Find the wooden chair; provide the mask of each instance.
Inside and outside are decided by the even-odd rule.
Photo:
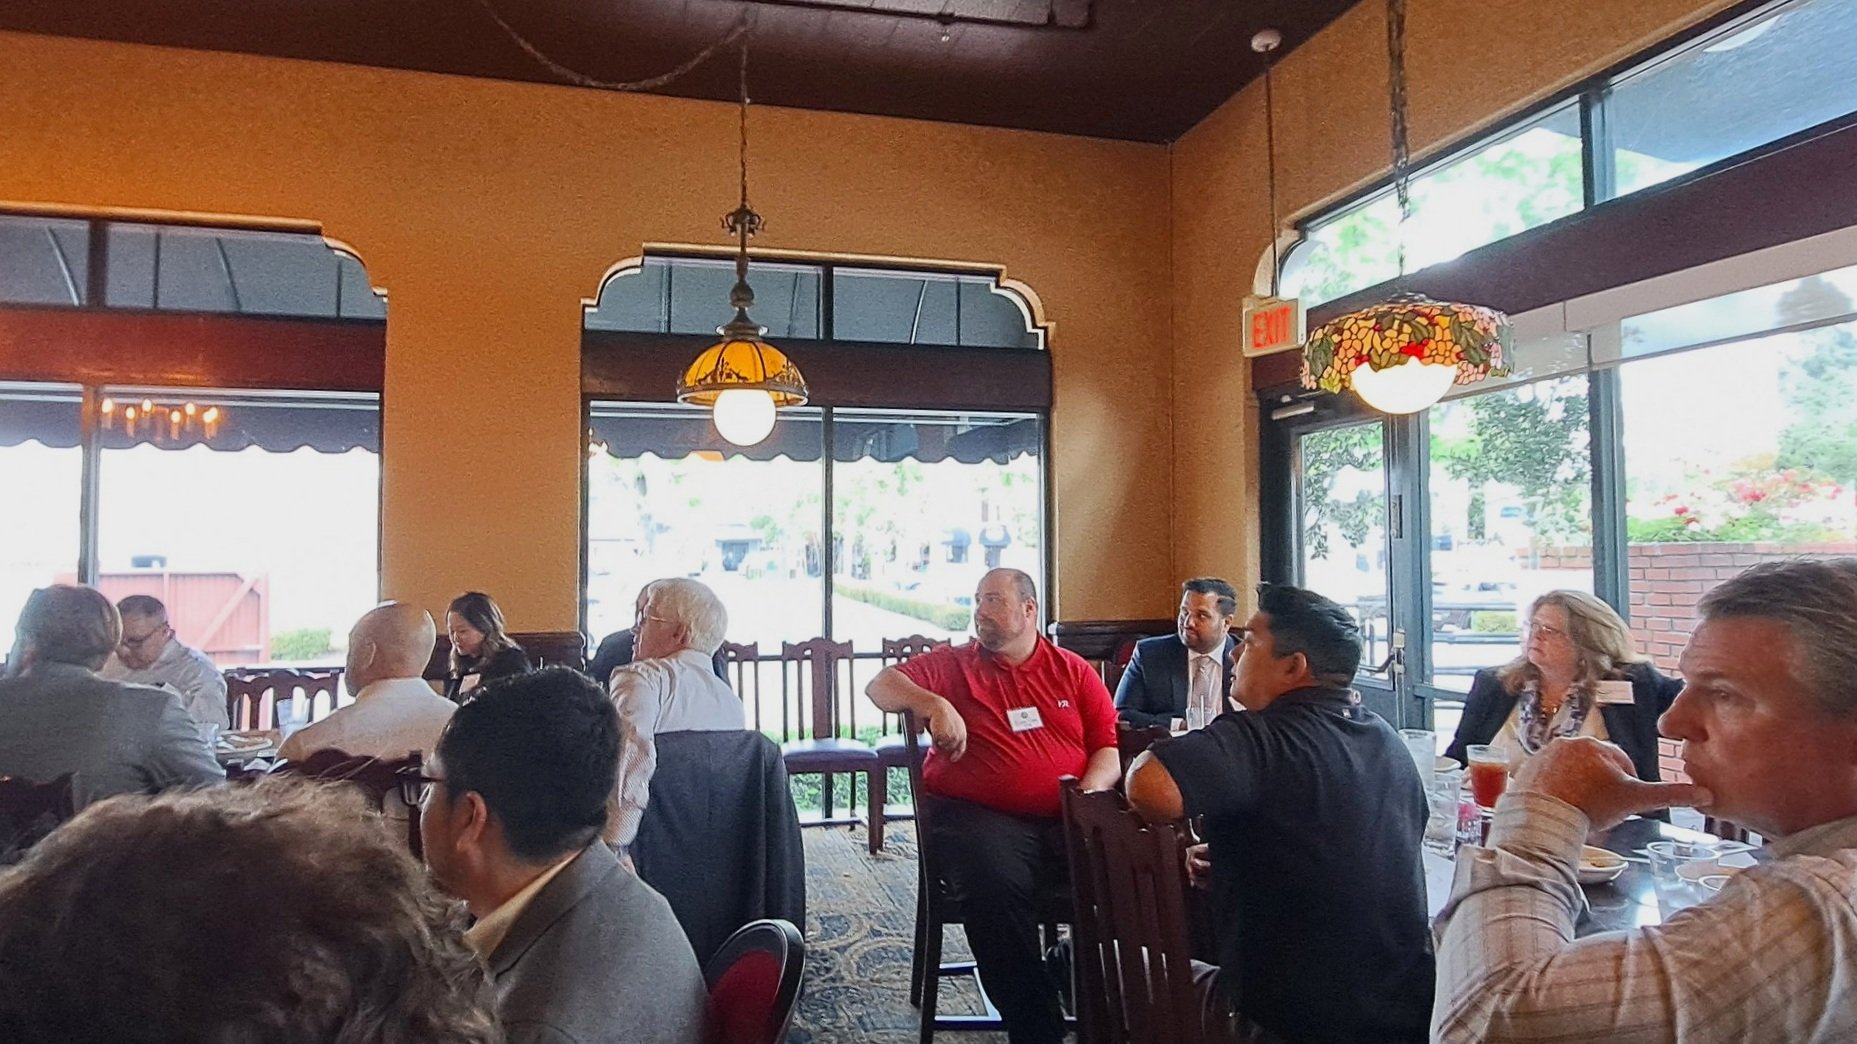
[[[339,697],[343,667],[295,669],[236,669],[225,672],[227,687],[227,711],[231,730],[238,731],[279,728],[278,703],[287,699],[304,698],[309,706],[306,721],[316,721],[334,711]]]
[[[923,732],[914,714],[904,713],[903,734],[911,757],[909,765],[912,791],[917,797],[918,896],[911,968],[911,1003],[920,1009],[920,1044],[931,1044],[935,1031],[1003,1031],[1004,1023],[980,982],[975,961],[943,962],[942,955],[945,927],[964,922],[964,913],[936,863],[930,830],[932,816],[922,801]],[[972,976],[984,1014],[938,1015],[939,983],[944,976]],[[1071,899],[1068,890],[1053,889],[1035,897],[1046,949],[1057,943],[1059,927],[1072,922]]]
[[[422,751],[412,751],[407,758],[389,759],[351,755],[335,748],[324,748],[313,753],[301,762],[280,764],[274,775],[294,775],[323,782],[351,784],[361,789],[372,808],[385,814],[390,795],[396,803],[406,805],[398,796],[401,790],[401,773],[406,769],[418,770],[423,764]],[[419,825],[419,809],[407,804],[406,836],[409,849],[415,859],[422,858],[423,851]]]
[[[1124,779],[1133,760],[1156,742],[1170,737],[1171,732],[1166,726],[1131,727],[1118,722],[1117,737],[1118,750]]]
[[[874,745],[879,763],[886,775],[886,797],[887,793],[887,771],[892,768],[909,768],[911,755],[904,734],[904,714],[880,714],[879,735]],[[932,639],[920,634],[902,638],[882,640],[880,664],[882,668],[898,665],[912,658],[949,644],[946,640]],[[888,820],[910,820],[915,818],[914,811],[891,814],[887,808],[880,808],[873,802],[871,812]],[[912,803],[916,797],[912,789]]]
[[[1065,779],[1062,792],[1063,816],[1076,910],[1072,939],[1080,1044],[1201,1044],[1201,1010],[1192,979],[1185,901],[1184,845],[1175,827],[1148,823],[1115,792],[1083,793],[1076,778]]]
[[[1727,821],[1704,815],[1703,820],[1703,832],[1714,835],[1724,841],[1733,841],[1752,844],[1764,844],[1764,839],[1743,827]]]
[[[821,824],[841,825],[858,822],[855,816],[835,817],[834,784],[836,773],[866,776],[869,809],[880,809],[886,798],[886,781],[873,748],[852,738],[856,733],[856,699],[840,701],[838,678],[840,663],[849,668],[853,654],[853,643],[817,638],[801,643],[782,643],[781,724],[782,736],[799,736],[782,744],[783,757],[790,776],[813,774],[821,775]],[[870,853],[881,850],[883,821],[880,814],[868,814]],[[847,801],[848,812],[855,799],[855,783]],[[846,708],[841,721],[841,702]]]
[[[756,731],[761,731],[761,697],[762,689],[760,667],[763,660],[757,643],[737,643],[724,641],[718,649],[724,662],[726,679],[744,704],[745,717]]]
[[[0,776],[0,865],[10,865],[18,862],[31,847],[75,814],[75,804],[72,773],[68,773],[42,784],[18,777]]]

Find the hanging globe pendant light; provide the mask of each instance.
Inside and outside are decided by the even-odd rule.
[[[736,280],[729,297],[736,316],[717,330],[722,339],[699,354],[680,378],[676,388],[677,401],[710,408],[718,433],[733,444],[748,446],[759,442],[771,432],[779,409],[807,403],[810,393],[797,367],[781,351],[764,339],[766,330],[747,315],[755,296],[747,281],[748,259],[747,240],[762,229],[762,217],[749,206],[747,170],[747,41],[742,38],[739,103],[741,195],[738,207],[723,218],[724,228],[737,237]]]
[[[1345,314],[1313,330],[1303,344],[1301,386],[1336,393],[1352,388],[1369,406],[1388,414],[1415,413],[1436,404],[1453,384],[1465,385],[1508,373],[1513,338],[1507,316],[1498,310],[1475,305],[1436,301],[1415,293],[1396,292],[1386,301]],[[1397,286],[1405,277],[1405,237],[1411,218],[1410,179],[1404,51],[1405,0],[1387,0],[1387,21],[1393,173],[1399,209]]]

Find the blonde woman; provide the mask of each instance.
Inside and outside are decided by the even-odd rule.
[[[1504,667],[1479,670],[1467,697],[1463,715],[1447,755],[1462,762],[1468,745],[1489,744],[1507,752],[1517,766],[1558,736],[1588,736],[1608,740],[1625,749],[1642,780],[1659,781],[1657,720],[1683,686],[1680,680],[1666,677],[1637,653],[1627,625],[1609,605],[1587,593],[1556,589],[1538,597],[1528,608],[1521,655]]]

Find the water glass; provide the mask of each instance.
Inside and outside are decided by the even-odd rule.
[[[1679,909],[1696,904],[1706,899],[1709,893],[1700,887],[1700,879],[1719,870],[1719,856],[1712,841],[1701,842],[1660,840],[1648,843],[1645,847],[1660,908],[1667,915]]]
[[[1400,729],[1400,735],[1412,757],[1422,779],[1430,779],[1437,762],[1436,743],[1436,735],[1432,730],[1412,729]]]
[[[1448,858],[1455,854],[1459,808],[1461,799],[1462,775],[1460,771],[1451,770],[1433,773],[1427,786],[1428,816],[1423,842],[1425,849]]]

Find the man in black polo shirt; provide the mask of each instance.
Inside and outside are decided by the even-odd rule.
[[[1265,584],[1238,655],[1231,693],[1247,712],[1224,714],[1200,731],[1160,743],[1136,760],[1127,779],[1129,800],[1155,822],[1202,816],[1210,853],[1211,904],[1222,966],[1200,975],[1208,1041],[1392,1042],[1426,1040],[1435,977],[1420,850],[1428,807],[1417,769],[1396,731],[1360,704],[1349,687],[1360,658],[1360,631],[1340,605],[1300,588]]]

